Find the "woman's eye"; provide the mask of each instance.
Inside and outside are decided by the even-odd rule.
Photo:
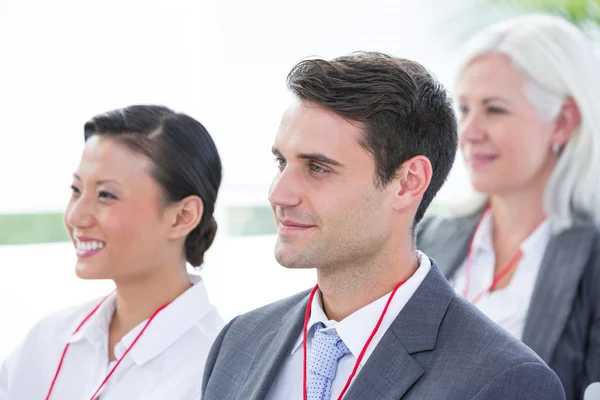
[[[504,114],[507,112],[503,109],[498,107],[489,107],[488,110],[489,113],[496,114]]]
[[[99,197],[102,198],[113,200],[117,200],[117,197],[111,193],[106,191],[100,191],[99,193]]]

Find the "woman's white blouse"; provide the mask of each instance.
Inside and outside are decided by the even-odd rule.
[[[212,344],[224,324],[215,307],[209,302],[204,282],[198,276],[189,276],[194,285],[157,314],[141,337],[119,365],[99,394],[100,400],[143,399],[156,399],[183,400],[199,398],[205,362]],[[56,371],[64,346],[70,344],[59,375],[52,392],[51,400],[88,400],[100,385],[112,366],[108,358],[108,328],[115,309],[115,293],[112,293],[96,312],[77,333],[73,334],[76,328],[102,299],[97,299],[77,308],[64,310],[49,316],[37,323],[14,353],[5,360],[0,371],[0,400],[44,400]],[[144,321],[126,335],[115,345],[114,354],[118,360],[135,338],[144,325]]]
[[[491,214],[488,210],[483,217],[473,239],[473,251],[471,263],[471,275],[468,287],[467,300],[472,301],[482,292],[486,292],[475,305],[492,320],[501,326],[521,341],[527,314],[544,255],[552,234],[550,222],[546,220],[535,229],[519,247],[523,254],[517,265],[516,270],[510,282],[505,288],[487,292],[494,278],[496,259],[493,247],[492,229],[493,222]],[[466,279],[466,259],[454,275],[450,282],[459,295],[463,295],[467,284]]]

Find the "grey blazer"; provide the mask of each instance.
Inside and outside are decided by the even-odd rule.
[[[345,396],[344,400],[396,400],[400,399],[439,400],[505,400],[555,400],[564,399],[564,392],[559,379],[535,353],[497,326],[475,308],[458,297],[435,264],[424,281],[386,332],[370,357],[354,380]],[[288,357],[301,331],[308,299],[308,291],[296,295],[235,318],[222,331],[213,345],[206,365],[203,386],[203,400],[261,400],[265,398],[284,361]]]
[[[564,387],[567,399],[572,400],[581,399],[585,388],[592,382],[600,380],[600,235],[594,226],[582,226],[572,228],[552,237],[544,256],[527,315],[522,341],[536,352],[559,376]],[[446,218],[434,217],[423,220],[417,229],[417,248],[438,262],[447,278],[451,278],[465,259],[481,213],[472,216],[460,218]]]

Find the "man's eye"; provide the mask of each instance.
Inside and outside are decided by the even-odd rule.
[[[310,167],[311,171],[315,172],[316,173],[325,173],[329,172],[325,169],[315,164],[311,164]]]
[[[276,157],[274,161],[276,163],[280,170],[282,170],[287,164],[286,160],[280,157]]]

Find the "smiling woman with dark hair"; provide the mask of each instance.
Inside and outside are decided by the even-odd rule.
[[[18,349],[3,364],[0,379],[0,399],[104,399],[188,399],[199,393],[204,363],[212,342],[224,324],[216,310],[209,302],[202,278],[187,274],[186,262],[196,267],[202,265],[205,253],[212,244],[217,228],[213,213],[221,180],[221,161],[215,145],[208,132],[198,121],[160,106],[133,106],[97,116],[85,124],[85,145],[79,166],[73,176],[72,195],[65,212],[65,224],[77,253],[76,274],[83,279],[111,279],[117,288],[105,298],[49,316],[36,325]]]

